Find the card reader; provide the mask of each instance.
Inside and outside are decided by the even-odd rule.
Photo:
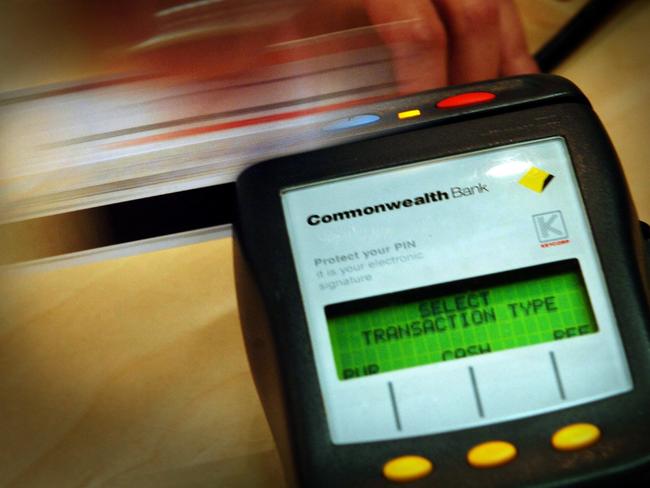
[[[560,486],[591,482],[641,467],[650,460],[650,361],[648,277],[639,225],[614,149],[584,95],[569,81],[550,75],[531,75],[442,89],[349,110],[324,123],[322,129],[347,139],[337,146],[260,163],[244,171],[237,181],[238,215],[234,228],[237,289],[244,337],[255,382],[282,459],[289,484],[308,487],[471,486]]]

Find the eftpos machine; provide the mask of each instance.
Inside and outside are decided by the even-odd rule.
[[[603,479],[640,469],[650,458],[650,355],[647,269],[639,226],[619,164],[607,136],[584,96],[568,80],[546,75],[533,75],[438,90],[351,110],[323,124],[322,129],[346,142],[324,149],[260,163],[246,170],[237,180],[239,213],[235,227],[237,287],[243,328],[252,371],[290,483],[307,487],[383,487],[405,482],[412,486],[556,486]]]

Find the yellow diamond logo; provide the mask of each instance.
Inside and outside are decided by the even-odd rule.
[[[545,189],[553,178],[553,175],[539,168],[533,166],[525,173],[518,183],[527,188],[533,191],[540,193]]]

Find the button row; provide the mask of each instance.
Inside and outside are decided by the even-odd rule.
[[[467,454],[467,460],[470,466],[480,469],[499,467],[509,463],[517,457],[517,450],[514,444],[506,441],[499,440],[485,442],[472,447]],[[388,480],[400,483],[405,483],[424,478],[432,472],[434,468],[433,463],[427,458],[417,455],[405,455],[390,460],[383,466],[383,474]],[[551,444],[558,451],[573,451],[587,448],[599,441],[601,436],[601,431],[597,426],[587,423],[574,423],[566,426],[556,431],[551,438]]]
[[[444,98],[436,103],[435,107],[439,109],[449,109],[469,106],[488,102],[492,100],[496,97],[493,93],[487,92],[468,92]],[[323,127],[323,131],[332,132],[351,129],[374,124],[378,122],[381,117],[376,114],[360,114],[334,121]],[[397,115],[400,120],[411,118],[419,117],[422,112],[418,109],[414,108],[400,112]]]

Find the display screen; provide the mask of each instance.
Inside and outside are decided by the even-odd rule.
[[[575,337],[596,332],[598,329],[577,260],[571,260],[538,266],[353,301],[329,305],[325,309],[330,337],[338,376],[341,380],[456,359]]]

